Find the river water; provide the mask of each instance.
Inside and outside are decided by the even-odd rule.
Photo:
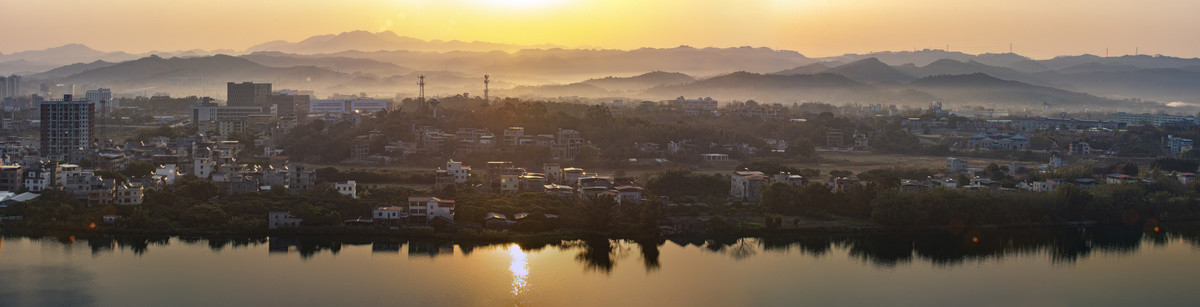
[[[1196,305],[1200,297],[1200,224],[1100,227],[1022,230],[788,236],[756,238],[680,239],[651,242],[593,240],[534,246],[458,244],[452,242],[379,238],[356,239],[304,237],[204,238],[138,236],[4,234],[0,243],[0,306],[46,305],[99,306],[352,306],[374,304],[434,306],[795,306],[799,305],[984,306],[1102,305],[1117,306],[1157,306]]]

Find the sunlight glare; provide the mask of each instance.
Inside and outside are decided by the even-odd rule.
[[[501,7],[505,7],[523,9],[536,8],[543,7],[563,2],[566,0],[479,0],[492,6]]]
[[[513,276],[512,291],[513,296],[521,294],[527,285],[526,278],[529,273],[528,263],[526,257],[526,255],[517,244],[511,244],[508,250],[512,260],[509,268]]]

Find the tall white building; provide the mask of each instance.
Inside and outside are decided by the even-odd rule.
[[[12,98],[21,96],[20,88],[20,84],[21,76],[16,75],[12,75],[7,77],[0,76],[0,99],[7,98]]]

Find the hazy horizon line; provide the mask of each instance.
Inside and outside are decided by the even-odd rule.
[[[142,50],[104,50],[96,48],[84,42],[71,42],[38,49],[33,48],[14,51],[0,50],[0,55],[7,56],[22,52],[39,51],[73,45],[81,45],[93,50],[107,53],[122,52],[130,55],[185,52],[195,50],[210,52],[221,50],[231,50],[235,53],[227,55],[239,55],[250,54],[249,49],[262,44],[279,41],[290,43],[296,43],[316,36],[338,35],[360,31],[375,34],[390,32],[401,37],[411,38],[429,42],[437,41],[446,42],[456,41],[470,43],[482,43],[501,44],[532,48],[522,48],[518,50],[548,50],[553,49],[576,50],[610,50],[631,51],[641,49],[669,49],[683,47],[689,47],[699,49],[713,48],[720,49],[747,48],[765,48],[776,51],[789,51],[798,53],[808,58],[829,58],[853,55],[867,55],[879,53],[895,53],[929,51],[938,51],[971,55],[996,54],[1015,54],[1034,60],[1047,60],[1067,56],[1080,56],[1089,55],[1104,58],[1117,58],[1127,56],[1162,56],[1189,59],[1200,59],[1200,56],[1187,56],[1140,52],[1141,47],[1135,47],[1135,53],[1125,53],[1106,56],[1090,52],[1076,53],[1060,53],[1051,57],[1037,57],[1022,54],[1016,50],[999,52],[985,51],[973,51],[928,47],[916,47],[912,50],[886,49],[882,50],[851,52],[829,55],[806,54],[802,50],[758,45],[731,45],[721,46],[717,45],[699,46],[691,44],[674,44],[655,46],[644,46],[632,48],[610,47],[591,45],[568,45],[553,43],[524,44],[481,40],[472,40],[431,38],[424,38],[411,35],[404,35],[391,30],[373,31],[362,29],[334,33],[314,34],[298,40],[277,39],[260,42],[243,48],[220,47],[208,49],[199,47],[193,48],[169,50],[156,49]],[[386,51],[415,51],[407,49],[365,50],[351,49],[346,49],[341,51],[359,51],[363,52]],[[279,52],[291,54],[318,55],[334,53],[292,53],[281,51],[255,51],[259,52]],[[440,53],[460,51],[464,50],[453,49],[442,51],[418,51]],[[533,47],[542,45],[555,46],[557,48],[545,48]],[[511,54],[516,52],[500,50],[492,50]]]

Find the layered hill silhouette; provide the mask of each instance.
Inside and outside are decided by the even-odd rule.
[[[224,82],[254,81],[275,83],[277,88],[315,89],[319,96],[337,92],[371,92],[388,96],[415,94],[417,76],[427,74],[427,93],[434,95],[482,94],[482,74],[492,75],[492,92],[536,96],[620,97],[642,99],[706,96],[729,100],[754,99],[765,102],[824,101],[834,103],[904,103],[925,104],[933,100],[956,103],[1040,106],[1043,102],[1058,105],[1083,105],[1095,103],[1097,108],[1130,103],[1127,98],[1163,102],[1200,102],[1200,59],[1145,55],[1103,57],[1085,54],[1038,60],[1012,53],[973,54],[935,49],[854,54],[812,59],[794,51],[752,47],[700,48],[687,46],[625,50],[414,39],[391,32],[353,31],[315,36],[295,42],[274,41],[257,45],[243,51],[191,50],[145,54],[99,51],[79,44],[0,55],[0,73],[20,73],[26,77],[24,84],[31,93],[40,84],[74,84],[81,88],[111,87],[118,91],[135,89],[186,95],[196,94],[222,96]]]
[[[680,73],[657,71],[651,72],[631,77],[608,77],[597,79],[589,79],[580,83],[591,85],[610,91],[628,91],[643,90],[659,86],[685,84],[696,81],[696,79],[688,75]]]

